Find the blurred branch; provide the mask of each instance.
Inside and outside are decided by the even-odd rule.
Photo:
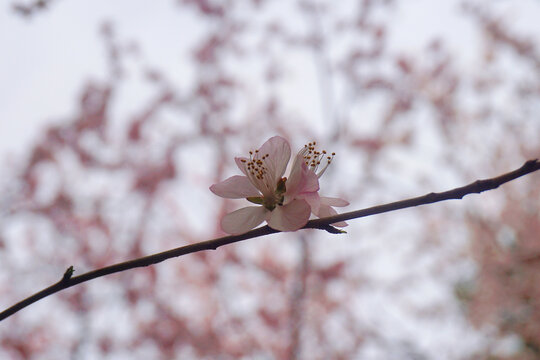
[[[12,10],[17,14],[24,17],[30,17],[37,13],[46,9],[49,7],[53,0],[34,0],[30,1],[26,4],[19,2],[12,4]]]
[[[240,235],[228,236],[188,245],[151,255],[120,263],[88,272],[77,276],[71,277],[74,270],[72,266],[67,269],[60,281],[41,291],[23,300],[0,313],[0,322],[22,309],[39,300],[60,291],[84,282],[107,275],[127,270],[156,264],[168,259],[205,250],[215,250],[221,246],[249,239],[279,232],[267,226],[263,226]],[[334,223],[383,213],[452,199],[462,199],[465,195],[482,192],[498,188],[500,185],[536,171],[540,169],[540,162],[536,159],[527,161],[523,166],[518,169],[490,179],[478,180],[468,185],[439,193],[430,193],[422,196],[368,208],[319,219],[311,220],[302,229],[320,229],[335,233],[337,229],[330,225]]]
[[[310,259],[311,255],[310,250],[310,244],[305,234],[300,234],[298,242],[301,248],[301,253],[300,264],[297,269],[295,277],[292,284],[292,288],[290,300],[289,337],[288,355],[287,359],[298,359],[301,352],[301,335],[305,312],[305,305],[307,288],[308,276],[310,272]]]

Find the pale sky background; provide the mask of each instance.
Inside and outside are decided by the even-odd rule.
[[[56,0],[50,8],[30,18],[17,17],[11,10],[12,1],[2,1],[0,9],[0,147],[0,162],[24,157],[29,147],[48,123],[65,121],[77,112],[80,90],[89,79],[107,79],[106,53],[99,27],[105,19],[112,21],[119,40],[136,40],[143,54],[142,63],[162,70],[175,82],[183,86],[191,80],[193,68],[182,65],[207,24],[197,22],[193,14],[180,11],[174,0],[156,0],[148,7],[148,0]],[[453,54],[457,65],[463,74],[474,73],[481,64],[479,48],[483,46],[482,34],[478,33],[471,20],[463,14],[458,0],[413,0],[396,2],[389,23],[389,46],[395,53],[412,52],[423,49],[434,38],[443,38],[447,47]],[[446,327],[421,322],[409,323],[402,309],[392,304],[386,293],[373,291],[365,296],[364,308],[373,309],[384,305],[388,316],[378,325],[391,335],[396,322],[409,325],[410,329],[396,329],[396,339],[404,332],[416,333],[422,332],[422,341],[433,343],[429,346],[437,347],[436,339],[443,337],[455,339],[463,347],[474,347],[484,340],[480,334],[467,333],[467,339],[460,339],[461,332],[469,326],[459,317]],[[511,20],[514,29],[524,29],[529,33],[536,31],[540,39],[540,1],[484,0],[475,3],[492,2],[499,13]],[[148,96],[147,92],[137,79],[128,79],[122,84],[123,92],[120,99],[115,100],[113,118],[121,119],[141,108]],[[393,278],[400,270],[400,255],[388,253],[373,260],[374,277],[380,276],[380,282]],[[305,114],[319,94],[308,93],[300,75],[299,80],[283,91],[304,95],[294,97],[295,105]],[[437,284],[429,284],[428,278],[424,291],[424,301],[429,302],[439,297],[452,296]],[[366,321],[378,322],[382,319],[375,314],[365,314]],[[301,59],[290,59],[299,63],[299,74],[303,72]],[[411,227],[405,216],[402,230]],[[372,244],[374,251],[382,250],[381,245]],[[369,117],[371,112],[367,108],[362,116]],[[409,159],[412,167],[420,159]]]
[[[185,52],[197,41],[198,29],[206,24],[196,23],[192,14],[182,14],[172,0],[155,0],[149,8],[147,0],[88,1],[84,0],[54,1],[51,8],[29,18],[23,18],[14,14],[11,8],[12,1],[3,1],[0,10],[0,46],[2,53],[0,60],[0,157],[5,158],[6,154],[21,154],[28,145],[39,133],[45,124],[65,119],[75,112],[80,89],[87,79],[106,77],[106,58],[99,32],[100,24],[105,20],[112,20],[121,39],[134,39],[139,43],[147,63],[161,69],[184,83],[191,76],[181,64]],[[459,55],[456,59],[463,71],[474,71],[478,53],[472,50],[481,46],[480,36],[471,25],[471,20],[462,15],[458,0],[431,1],[427,0],[397,2],[390,25],[389,47],[397,52],[423,49],[428,41],[435,37],[443,38],[449,48]],[[539,2],[532,0],[521,0],[518,7],[512,5],[513,1],[497,1],[496,5],[505,16],[514,19],[513,26],[518,28],[522,27],[530,32],[531,27],[536,27]],[[438,17],[432,14],[445,14]]]

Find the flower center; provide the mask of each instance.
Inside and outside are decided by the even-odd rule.
[[[247,162],[246,167],[247,172],[254,178],[258,180],[262,180],[268,172],[268,170],[264,164],[265,160],[270,154],[266,154],[260,157],[258,149],[254,151],[249,151],[250,159],[248,160],[243,159],[242,162]]]
[[[281,178],[276,185],[273,175],[269,173],[268,167],[265,164],[266,160],[269,156],[269,154],[265,154],[261,156],[259,150],[252,151],[249,151],[249,160],[243,158],[241,162],[245,163],[247,176],[256,188],[260,190],[263,196],[259,198],[255,197],[247,199],[250,201],[265,206],[268,210],[272,211],[276,205],[281,205],[284,197],[286,178]]]
[[[320,177],[326,171],[327,167],[331,164],[332,160],[335,155],[335,151],[328,155],[326,150],[318,151],[316,148],[316,142],[314,141],[304,145],[303,149],[299,151],[303,156],[304,161],[306,165]]]

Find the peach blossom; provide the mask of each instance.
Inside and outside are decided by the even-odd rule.
[[[210,190],[215,194],[221,197],[234,199],[243,198],[259,206],[248,206],[235,211],[224,216],[220,224],[227,234],[242,234],[254,228],[265,220],[271,228],[282,231],[294,231],[303,227],[309,219],[311,214],[321,217],[333,215],[337,212],[331,206],[345,206],[349,204],[343,199],[320,197],[318,193],[319,189],[318,177],[324,172],[331,161],[330,155],[323,159],[327,161],[321,170],[317,171],[322,159],[327,154],[315,151],[313,143],[308,144],[295,156],[289,177],[283,177],[291,156],[290,144],[283,138],[278,136],[274,136],[264,143],[258,150],[250,151],[250,157],[235,157],[236,164],[244,175],[236,175],[211,186]],[[347,223],[340,223],[335,226],[345,226]]]

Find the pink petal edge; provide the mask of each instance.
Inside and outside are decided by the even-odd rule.
[[[244,157],[235,157],[235,162],[244,175],[247,175],[246,169],[246,165],[249,160],[248,158]],[[242,160],[245,160],[243,163]]]
[[[339,207],[349,206],[349,202],[345,200],[340,198],[328,197],[322,197],[321,195],[320,199],[321,203],[322,204]]]
[[[319,189],[319,184],[318,179],[316,175],[313,171],[309,170],[303,159],[302,155],[298,154],[295,159],[289,178],[287,181],[287,189],[286,196],[293,198],[300,194],[304,193],[308,193],[317,192]]]
[[[261,195],[259,191],[253,186],[249,179],[245,176],[236,175],[228,178],[223,181],[213,185],[210,188],[211,191],[218,196],[226,198],[235,199],[259,196]]]
[[[319,211],[320,212],[316,215],[320,218],[323,218],[336,215],[338,214],[337,211],[330,206],[321,203]],[[346,222],[342,221],[340,222],[332,223],[331,225],[339,227],[345,227],[349,225]]]
[[[265,160],[265,165],[275,181],[277,182],[284,174],[291,156],[291,149],[287,140],[279,136],[274,136],[265,142],[259,149],[259,156],[261,157],[267,154],[269,155]]]
[[[318,193],[317,192],[313,192],[311,193],[306,193],[299,196],[297,198],[305,200],[309,205],[311,207],[312,213],[316,215],[319,213],[319,209],[321,204],[321,199]]]
[[[245,207],[225,215],[221,221],[221,226],[224,232],[233,235],[237,235],[245,233],[259,225],[265,220],[267,211],[263,206],[251,206],[249,207]]]
[[[285,206],[277,206],[267,217],[268,225],[275,230],[286,231],[294,231],[303,227],[309,219],[311,213],[311,209],[307,202],[303,200],[294,200]]]

